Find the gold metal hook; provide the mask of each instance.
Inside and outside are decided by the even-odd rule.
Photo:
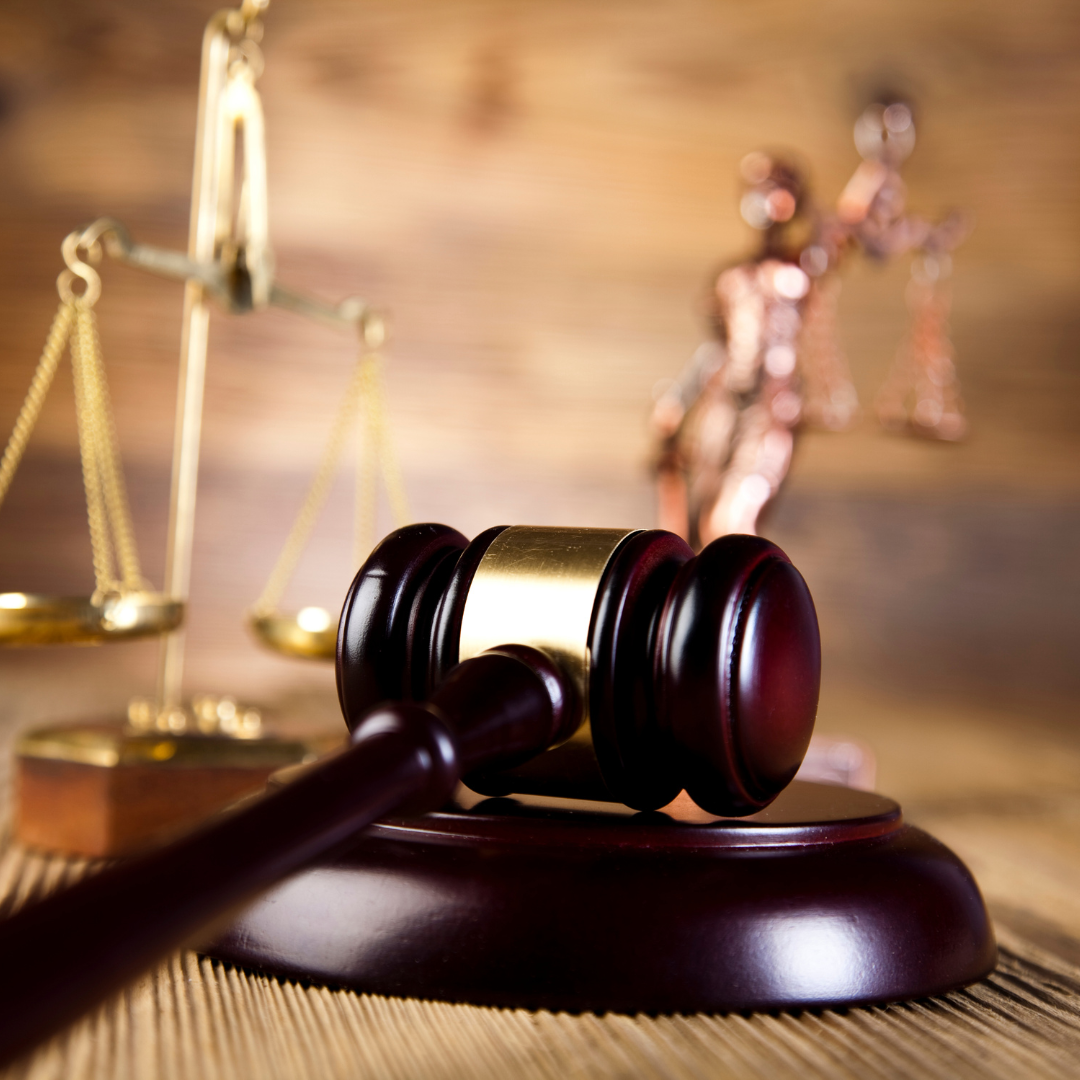
[[[368,350],[373,351],[379,350],[385,342],[388,336],[388,331],[385,317],[382,313],[370,308],[365,308],[358,318],[358,329],[363,346]]]
[[[60,247],[67,268],[58,275],[57,286],[60,297],[65,303],[76,301],[88,307],[94,306],[101,294],[101,278],[90,263],[98,263],[101,258],[101,246],[96,238],[88,244],[84,242],[84,232],[76,231],[67,236]],[[73,293],[72,286],[77,277],[85,282],[84,291],[80,294]],[[79,250],[84,250],[90,262],[86,262],[79,258]]]
[[[83,229],[79,237],[77,248],[88,252],[95,266],[99,260],[102,241],[107,252],[112,255],[132,246],[131,239],[122,223],[112,217],[103,217],[97,219]]]

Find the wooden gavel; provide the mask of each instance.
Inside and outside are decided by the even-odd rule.
[[[815,609],[803,579],[779,549],[761,538],[731,535],[695,555],[679,538],[665,532],[517,527],[490,529],[471,542],[443,525],[413,525],[389,535],[360,569],[345,600],[339,630],[336,678],[352,744],[270,795],[242,806],[169,846],[104,871],[0,922],[0,1064],[69,1023],[149,966],[279,880],[336,849],[386,813],[422,813],[445,805],[462,777],[480,793],[541,792],[564,795],[591,783],[590,792],[646,811],[662,807],[684,788],[703,809],[720,816],[749,814],[767,805],[795,775],[812,732],[819,688],[820,650]]]
[[[345,603],[339,628],[337,675],[342,712],[354,733],[368,709],[385,700],[421,700],[451,692],[446,682],[455,665],[510,642],[539,650],[554,661],[568,686],[554,728],[541,740],[515,751],[527,759],[570,738],[569,752],[549,751],[525,768],[508,771],[493,742],[462,767],[469,786],[484,794],[569,794],[583,756],[595,761],[592,793],[647,811],[666,805],[684,788],[700,807],[719,816],[749,814],[769,804],[794,776],[806,750],[816,713],[820,673],[820,653],[816,614],[803,578],[776,546],[758,537],[730,536],[710,545],[697,558],[681,539],[662,531],[517,527],[488,529],[469,544],[457,531],[433,524],[402,528],[381,544],[355,578]],[[457,695],[452,727],[464,732],[470,705]]]

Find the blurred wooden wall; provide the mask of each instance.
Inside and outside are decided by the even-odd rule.
[[[703,332],[696,302],[712,268],[754,242],[736,210],[736,163],[753,147],[794,147],[809,165],[818,197],[831,202],[857,162],[851,124],[872,91],[888,86],[913,96],[919,143],[906,171],[913,209],[933,216],[954,205],[974,211],[978,227],[956,257],[954,335],[973,434],[961,447],[881,435],[867,419],[849,435],[807,435],[769,530],[805,571],[820,607],[826,643],[826,707],[840,722],[868,701],[953,704],[1009,719],[1066,717],[1080,683],[1075,538],[1080,519],[1077,417],[1080,332],[1080,8],[1063,0],[983,3],[687,0],[272,0],[264,40],[273,241],[282,282],[332,298],[358,292],[394,312],[388,375],[393,423],[416,518],[451,522],[470,534],[496,522],[651,525],[646,419],[654,383],[677,372]],[[119,216],[140,240],[185,245],[201,29],[214,3],[3,0],[0,20],[0,430],[9,431],[53,312],[61,237],[101,213]],[[280,313],[213,320],[190,639],[189,687],[330,707],[331,671],[259,652],[241,627],[298,506],[354,355],[348,339]],[[160,581],[181,303],[179,287],[115,265],[105,267],[100,323],[145,562]],[[59,378],[21,475],[0,515],[0,587],[84,591],[91,581],[68,376]],[[13,722],[116,706],[153,685],[153,645],[2,655],[3,715]],[[872,399],[904,331],[906,266],[851,266],[842,301],[842,334],[864,403]],[[338,605],[349,575],[349,484],[342,478],[290,600]]]

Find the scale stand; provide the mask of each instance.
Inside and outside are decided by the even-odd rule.
[[[204,33],[189,244],[187,254],[136,243],[119,221],[104,217],[67,239],[64,252],[70,268],[91,287],[92,266],[104,252],[122,262],[185,283],[179,381],[164,592],[153,596],[162,608],[141,621],[128,617],[137,608],[128,589],[126,624],[108,621],[85,601],[0,594],[0,644],[22,644],[76,640],[59,625],[82,619],[84,640],[105,640],[149,633],[164,633],[156,699],[132,701],[127,721],[43,727],[27,733],[17,742],[19,838],[30,844],[90,856],[116,856],[161,839],[263,785],[273,770],[313,758],[339,739],[283,740],[263,731],[260,713],[229,698],[197,697],[189,708],[181,700],[185,635],[180,622],[189,593],[210,300],[235,314],[276,306],[358,334],[361,350],[358,373],[333,430],[342,436],[327,449],[317,477],[270,582],[249,618],[255,637],[281,653],[324,658],[333,656],[334,629],[329,614],[310,608],[291,616],[275,608],[327,490],[348,425],[366,389],[369,414],[368,457],[380,458],[396,518],[406,517],[405,503],[381,418],[376,350],[386,334],[381,316],[356,298],[332,306],[277,285],[268,234],[267,187],[263,112],[255,83],[262,69],[260,16],[270,0],[243,0],[239,8],[215,13]],[[361,487],[370,489],[369,526],[374,532],[374,484],[366,476]]]

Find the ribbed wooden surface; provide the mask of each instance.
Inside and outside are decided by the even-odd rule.
[[[576,1016],[385,998],[280,981],[250,974],[187,952],[176,956],[101,1009],[5,1073],[3,1078],[123,1078],[176,1080],[334,1078],[465,1080],[520,1078],[787,1078],[999,1078],[1076,1076],[1080,1054],[1080,969],[1005,930],[1000,966],[988,981],[944,998],[875,1008],[817,1012],[715,1016]],[[31,854],[7,843],[0,859],[0,892],[4,914],[43,891],[80,876],[83,864]]]

